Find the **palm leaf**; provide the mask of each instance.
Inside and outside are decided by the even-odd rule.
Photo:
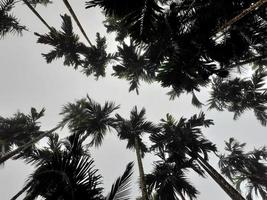
[[[113,184],[110,192],[106,198],[106,200],[128,200],[129,198],[129,194],[131,177],[133,173],[133,162],[132,162],[128,164],[125,171],[122,176],[118,178],[114,184]]]

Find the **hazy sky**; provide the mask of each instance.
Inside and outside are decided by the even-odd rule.
[[[101,103],[107,100],[111,100],[121,105],[118,111],[122,116],[127,117],[133,106],[137,105],[140,110],[144,106],[147,111],[147,119],[157,122],[169,112],[178,119],[183,116],[188,117],[201,111],[190,104],[191,96],[182,95],[180,99],[171,102],[166,94],[167,90],[162,88],[157,84],[142,84],[139,95],[128,93],[129,86],[127,82],[108,76],[97,81],[92,77],[87,77],[72,68],[63,66],[62,59],[47,65],[41,54],[46,52],[51,48],[37,43],[36,42],[37,37],[32,34],[35,32],[46,33],[47,29],[29,10],[26,6],[18,6],[14,13],[19,18],[21,23],[29,28],[29,32],[24,32],[22,37],[10,35],[0,41],[0,115],[6,117],[10,116],[18,110],[28,113],[31,107],[36,107],[37,109],[46,108],[46,114],[42,121],[42,130],[52,129],[61,119],[59,115],[63,105],[67,103],[84,97],[88,94],[93,99]],[[215,126],[204,130],[205,136],[217,145],[218,149],[222,151],[224,146],[224,141],[233,136],[240,141],[248,143],[248,149],[262,146],[266,144],[266,128],[262,127],[251,112],[244,113],[238,121],[233,121],[233,114],[225,112],[209,111],[203,108],[208,118],[214,119]],[[92,155],[96,166],[104,178],[104,188],[109,190],[113,182],[123,171],[127,163],[135,159],[135,153],[125,149],[126,144],[116,138],[114,133],[110,133],[105,139],[104,144],[98,149],[92,149]],[[0,200],[9,200],[23,185],[28,176],[32,171],[32,167],[20,161],[8,161],[0,171]],[[106,35],[102,22],[103,17],[97,9],[85,10],[84,0],[69,1],[76,12],[90,39],[94,41],[96,32]],[[216,184],[211,178],[203,179],[192,173],[189,180],[200,190],[199,200],[226,200],[231,199]],[[62,1],[56,1],[46,8],[38,6],[37,9],[51,26],[59,27],[61,23],[60,14],[68,13]],[[155,159],[152,155],[145,156],[144,165],[145,171],[149,172]],[[109,51],[113,51],[116,47],[112,37],[108,36]],[[207,99],[207,93],[197,94],[204,103]],[[213,157],[211,164],[217,168],[217,159]],[[86,42],[75,25],[76,31],[84,42]],[[63,130],[59,136],[64,137],[68,134]],[[133,189],[133,197],[137,192],[136,185]],[[133,182],[137,183],[137,171]]]

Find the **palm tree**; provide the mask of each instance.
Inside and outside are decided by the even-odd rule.
[[[117,181],[112,185],[111,191],[107,197],[103,197],[103,189],[101,186],[101,175],[98,175],[98,170],[94,169],[93,160],[90,156],[87,149],[84,149],[81,139],[78,135],[72,135],[63,141],[64,142],[59,141],[59,138],[57,134],[50,134],[48,142],[48,146],[41,149],[36,149],[27,156],[23,157],[27,163],[33,164],[36,168],[34,172],[29,178],[23,190],[13,197],[13,200],[17,198],[21,194],[26,191],[26,195],[25,200],[36,199],[39,197],[38,196],[48,200],[50,199],[57,200],[61,199],[68,200],[79,199],[102,200],[111,200],[128,199],[129,183],[132,173],[133,163],[129,163],[123,175],[117,179]]]
[[[231,112],[234,112],[234,119],[236,119],[246,110],[253,110],[256,117],[261,123],[262,125],[266,126],[267,122],[267,115],[266,108],[265,104],[267,99],[267,90],[263,88],[266,76],[267,76],[266,72],[260,70],[256,70],[253,75],[251,79],[244,79],[236,78],[232,80],[227,80],[225,81],[221,79],[216,79],[213,81],[212,88],[211,97],[209,101],[210,108],[214,108],[221,111],[225,109]]]
[[[118,133],[119,138],[123,140],[127,140],[127,148],[132,149],[136,151],[137,160],[139,169],[140,177],[140,185],[142,193],[142,199],[144,200],[148,200],[148,195],[145,182],[144,171],[142,161],[142,159],[148,150],[146,146],[142,141],[142,136],[146,133],[153,133],[158,132],[159,128],[152,123],[153,122],[147,121],[146,122],[145,115],[145,110],[143,107],[139,113],[136,106],[131,110],[130,117],[130,119],[125,119],[118,114],[116,114],[117,121],[116,125],[116,129]]]
[[[193,0],[185,1],[162,0],[158,1],[154,0],[138,1],[133,2],[125,0],[120,1],[116,0],[88,0],[86,4],[86,8],[99,6],[104,11],[107,18],[106,23],[107,30],[118,33],[120,44],[124,40],[125,36],[129,37],[146,55],[154,72],[154,80],[160,82],[163,87],[170,87],[179,94],[184,91],[189,92],[200,90],[200,86],[206,86],[210,81],[209,77],[216,75],[223,78],[227,77],[236,64],[247,63],[247,61],[251,61],[266,59],[265,45],[262,41],[266,41],[266,23],[264,6],[265,0],[258,1],[254,0],[248,1],[231,2],[211,0],[205,3]],[[214,37],[214,33],[221,32],[217,27],[223,27],[226,21],[228,28],[220,38],[219,43],[216,37]],[[231,20],[237,13],[241,13],[238,17]],[[121,65],[126,69],[122,70],[127,72],[128,66]],[[146,69],[147,65],[140,68]],[[248,14],[249,9],[249,14],[244,17],[244,13]],[[214,65],[215,61],[220,65]]]
[[[219,155],[220,160],[219,165],[221,172],[229,178],[235,185],[238,190],[241,191],[241,186],[244,182],[244,184],[248,190],[246,197],[249,200],[253,200],[253,193],[259,196],[264,200],[266,200],[267,194],[267,167],[266,163],[267,159],[267,151],[265,147],[259,149],[255,149],[247,153],[244,152],[244,148],[247,143],[240,143],[233,138],[230,138],[228,142],[225,142],[226,146],[225,149],[228,153],[227,155],[223,154],[224,155]]]
[[[79,36],[73,32],[73,27],[71,19],[67,14],[61,16],[63,22],[61,27],[63,31],[59,31],[54,28],[51,28],[49,33],[44,35],[37,33],[34,34],[38,36],[37,42],[43,44],[49,45],[55,48],[48,53],[42,54],[48,63],[51,63],[53,60],[64,57],[64,65],[69,66],[74,66],[74,70],[81,66],[82,72],[88,76],[92,74],[97,78],[101,76],[105,76],[105,69],[110,60],[115,58],[117,56],[106,53],[106,41],[105,37],[101,37],[99,33],[96,34],[96,45],[92,45],[89,47],[79,41]]]
[[[152,134],[150,137],[151,141],[153,142],[152,149],[161,151],[164,153],[162,157],[166,154],[168,155],[168,161],[178,163],[186,163],[185,158],[190,158],[189,163],[197,162],[202,169],[206,171],[222,188],[231,198],[237,200],[237,199],[244,200],[244,198],[211,166],[208,162],[208,152],[216,152],[216,147],[211,142],[204,138],[200,128],[201,126],[208,127],[213,124],[212,120],[206,119],[204,113],[200,113],[199,116],[195,115],[188,120],[182,118],[177,122],[172,116],[168,114],[166,120],[163,119],[161,125],[162,130],[160,133]],[[201,175],[202,172],[195,165],[191,165],[194,166],[192,169]]]
[[[182,162],[178,163],[168,161],[168,159],[162,159],[156,162],[153,171],[149,174],[146,175],[146,183],[149,189],[149,193],[153,196],[163,200],[178,200],[180,199],[185,200],[187,195],[191,199],[196,199],[196,196],[198,193],[197,189],[188,181],[185,175],[185,171],[191,167],[194,163],[186,162]],[[155,193],[152,192],[155,190]]]
[[[21,34],[23,30],[26,30],[26,27],[19,24],[18,20],[14,15],[10,13],[15,4],[15,0],[4,0],[0,1],[0,38],[4,37],[7,33],[16,33]]]
[[[121,47],[118,46],[118,52],[117,56],[118,56],[117,60],[120,61],[119,64],[113,66],[114,73],[112,75],[119,78],[120,79],[125,79],[130,82],[130,86],[129,91],[136,90],[137,95],[139,93],[138,89],[140,84],[140,81],[145,81],[149,83],[150,83],[154,80],[153,79],[155,76],[150,68],[151,68],[150,63],[146,55],[144,54],[141,55],[138,51],[138,46],[131,41],[129,46],[123,42]]]
[[[120,108],[112,102],[107,102],[102,106],[98,103],[94,101],[88,96],[84,98],[73,103],[69,103],[63,107],[61,115],[63,115],[63,119],[60,124],[63,126],[67,125],[71,132],[83,136],[83,141],[89,136],[93,137],[92,138],[89,145],[93,145],[98,146],[102,144],[105,135],[111,128],[115,128],[115,118],[111,117],[112,112]]]
[[[6,153],[10,151],[14,145],[18,147],[20,147],[32,140],[32,138],[39,136],[42,132],[40,130],[39,121],[38,121],[44,114],[44,109],[38,112],[35,108],[31,108],[31,110],[30,114],[25,114],[20,112],[16,113],[13,117],[8,118],[0,117],[0,140],[1,158],[1,162]],[[31,150],[29,149],[25,150],[20,154],[26,153]],[[31,147],[34,147],[34,144],[32,144]]]

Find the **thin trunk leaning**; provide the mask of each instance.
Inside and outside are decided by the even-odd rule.
[[[82,26],[76,15],[68,1],[69,0],[63,0],[64,3],[67,8],[74,19],[79,28],[83,35],[86,39],[90,46],[93,47],[93,46],[87,35]]]
[[[15,200],[22,194],[30,187],[30,184],[28,184],[22,188],[17,194],[13,196],[10,200]]]
[[[135,142],[135,147],[137,159],[139,169],[140,179],[140,184],[142,195],[142,200],[149,200],[148,198],[148,194],[146,188],[144,172],[142,161],[140,153],[139,142],[138,144],[138,140],[136,137]]]
[[[212,167],[209,163],[200,156],[199,155],[197,160],[198,162],[202,167],[214,180],[229,196],[231,199],[236,200],[245,200],[245,198],[232,186]]]
[[[15,155],[26,149],[30,147],[37,142],[46,136],[53,132],[61,127],[61,125],[58,125],[58,126],[48,131],[46,131],[41,134],[37,137],[33,139],[27,143],[21,146],[20,146],[14,150],[10,152],[7,153],[1,157],[0,158],[0,164],[4,163],[6,161],[11,158]]]
[[[30,9],[40,20],[51,32],[53,30],[48,24],[41,16],[35,9],[27,0],[23,0],[23,2],[29,7],[27,8],[31,8]]]

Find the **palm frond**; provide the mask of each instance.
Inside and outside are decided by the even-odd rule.
[[[105,199],[108,200],[128,200],[129,198],[129,194],[131,177],[133,173],[133,162],[130,162],[127,166],[125,170],[125,171],[122,176],[118,178],[114,184],[113,184],[110,192]]]
[[[100,104],[94,101],[88,96],[80,100],[78,100],[74,103],[69,103],[63,107],[61,115],[63,115],[63,119],[61,122],[62,126],[68,125],[69,128],[72,133],[82,135],[86,137],[91,136],[92,138],[90,144],[98,146],[102,143],[104,136],[109,129],[115,127],[115,119],[110,116],[113,112],[119,108],[119,106],[117,106],[112,102],[105,102],[103,106]]]
[[[14,0],[1,0],[0,3],[0,39],[4,37],[6,34],[11,33],[16,33],[21,35],[22,33],[22,31],[26,30],[26,27],[20,24],[17,18],[12,14],[10,12],[14,6],[15,2]]]

